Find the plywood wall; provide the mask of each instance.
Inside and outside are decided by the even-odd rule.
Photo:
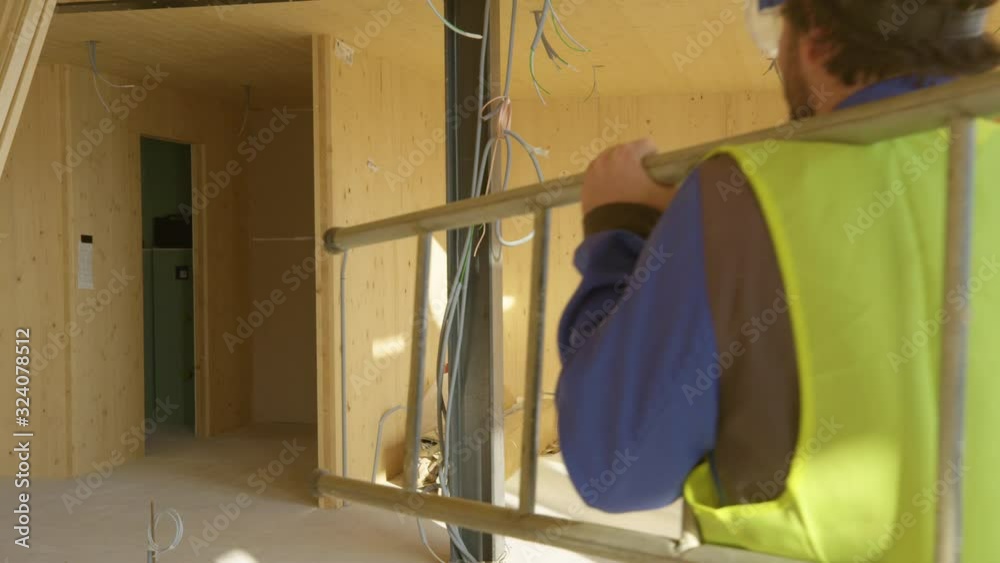
[[[0,171],[2,171],[11,147],[22,112],[53,15],[56,4],[55,0],[7,0],[0,9]]]
[[[201,298],[207,298],[206,330],[200,336],[199,370],[208,375],[206,410],[211,414],[205,433],[218,433],[244,425],[251,419],[250,345],[227,348],[225,334],[235,332],[239,318],[250,313],[247,283],[249,246],[245,173],[237,172],[225,183],[222,172],[245,168],[238,135],[242,109],[212,99],[170,90],[168,69],[152,72],[137,90],[102,88],[110,112],[100,103],[90,73],[83,68],[42,65],[13,147],[15,167],[0,181],[0,196],[6,203],[0,231],[9,235],[0,245],[10,259],[0,275],[0,283],[11,289],[0,296],[4,339],[18,326],[32,327],[34,372],[32,414],[42,452],[33,467],[40,475],[63,476],[82,473],[120,453],[125,460],[144,454],[126,435],[152,427],[143,417],[143,335],[139,139],[143,135],[196,144],[196,166],[223,188],[216,190],[199,177],[194,184],[208,196],[193,215],[197,245],[205,252],[194,273],[203,281]],[[93,235],[93,290],[77,285],[79,241],[82,234]],[[0,390],[4,402],[14,404],[11,388]],[[3,469],[10,473],[10,457]]]
[[[15,330],[29,328],[31,341],[30,428],[39,437],[32,442],[32,466],[39,476],[67,476],[71,470],[70,443],[74,429],[69,423],[71,396],[69,373],[70,355],[65,349],[69,344],[66,328],[67,311],[73,306],[66,284],[68,257],[65,253],[69,228],[66,221],[66,183],[53,173],[50,163],[61,159],[66,142],[63,115],[59,110],[67,97],[67,69],[42,64],[37,70],[0,184],[0,262],[4,265],[0,270],[0,343],[0,363],[13,367]],[[0,403],[13,408],[16,397],[12,372],[5,385],[0,386]],[[0,470],[5,475],[15,474],[16,458],[7,447]],[[15,426],[11,410],[0,425],[5,435],[24,430]],[[37,358],[43,354],[49,357],[43,370]]]
[[[316,423],[316,345],[314,256],[313,147],[312,112],[293,112],[291,122],[248,167],[250,203],[251,264],[250,289],[254,307],[269,314],[268,319],[253,335],[253,422]],[[279,108],[254,111],[250,119],[251,130],[259,130],[269,126]]]
[[[548,149],[549,155],[540,160],[547,178],[582,172],[592,158],[605,147],[645,136],[653,137],[661,151],[676,149],[774,125],[784,119],[787,112],[779,93],[742,93],[716,95],[617,97],[579,101],[550,101],[546,107],[534,99],[514,101],[514,129],[530,143]],[[544,392],[555,392],[559,369],[556,334],[560,315],[581,279],[573,266],[573,253],[582,240],[582,219],[579,205],[554,211],[550,257],[550,276],[547,312]],[[508,404],[523,396],[531,256],[530,245],[504,250],[504,294],[509,306],[504,315],[505,387]],[[536,182],[534,170],[523,151],[517,148],[512,186],[521,186]],[[531,231],[530,216],[504,221],[504,236],[511,241]],[[554,419],[549,418],[543,430],[542,443],[555,437]]]
[[[334,43],[330,38],[318,37],[314,42],[317,116],[316,135],[318,152],[316,205],[318,234],[330,226],[353,225],[445,203],[443,77],[422,76],[392,62],[358,53],[351,64],[333,56]],[[351,251],[347,269],[348,358],[347,375],[349,446],[348,472],[351,477],[366,478],[371,474],[378,421],[384,411],[406,402],[414,294],[416,238]],[[341,257],[330,257],[318,248],[317,311],[320,467],[340,470],[339,397],[340,342],[338,297]],[[445,291],[446,264],[443,234],[437,237],[432,256],[432,312],[428,351],[428,398],[434,389],[430,382]],[[401,468],[405,414],[397,413],[385,427],[383,466],[392,476]],[[430,427],[435,419],[430,414],[424,418]]]

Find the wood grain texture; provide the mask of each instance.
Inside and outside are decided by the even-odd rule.
[[[271,313],[267,320],[254,334],[253,350],[254,422],[316,423],[316,365],[315,276],[309,273],[315,266],[313,144],[312,113],[294,113],[291,122],[247,168],[250,198],[249,220],[251,233],[250,290],[255,307]],[[274,116],[274,112],[259,111],[251,113],[248,128],[258,130],[267,127]]]
[[[0,9],[0,173],[2,171],[12,144],[21,114],[49,28],[55,8],[55,0],[8,0]]]
[[[315,41],[316,91],[315,133],[316,161],[316,226],[318,238],[330,226],[355,224],[444,203],[444,130],[443,77],[418,76],[401,65],[361,53],[349,64],[333,55],[334,39],[318,36]],[[416,240],[408,239],[350,252],[347,272],[348,358],[347,373],[349,476],[366,479],[371,473],[379,417],[388,409],[406,402],[414,291]],[[317,359],[320,468],[340,473],[340,338],[339,323],[340,259],[317,249]],[[431,317],[428,333],[426,428],[434,426],[432,402],[434,366],[445,290],[446,262],[442,234],[432,244]],[[383,466],[391,477],[401,469],[404,415],[398,414],[388,421],[383,438]]]
[[[442,26],[422,0],[323,0],[306,2],[237,6],[227,5],[171,10],[152,10],[56,15],[44,60],[89,65],[84,41],[97,39],[99,65],[109,73],[130,77],[141,76],[146,63],[159,62],[176,72],[179,81],[241,99],[243,84],[252,84],[261,103],[293,97],[308,105],[311,88],[309,58],[311,34],[321,34],[345,41],[361,53],[391,60],[421,76],[443,76]],[[579,54],[564,45],[549,25],[547,35],[558,52],[578,71],[557,68],[539,47],[535,68],[540,82],[556,98],[583,100],[593,87],[593,66],[599,66],[599,91],[606,95],[636,95],[673,92],[723,92],[744,89],[779,89],[775,74],[763,75],[769,63],[758,54],[743,25],[742,3],[730,0],[684,1],[632,0],[625,2],[563,0],[553,3],[565,26],[592,52]],[[513,91],[516,98],[534,96],[528,69],[528,49],[534,34],[533,5],[521,4],[517,27]],[[505,46],[509,35],[511,1],[502,0],[500,30]]]
[[[68,276],[67,185],[66,181],[53,174],[50,162],[60,159],[65,145],[64,115],[58,110],[66,102],[67,69],[45,65],[38,67],[10,154],[10,160],[0,179],[0,258],[5,266],[0,271],[0,340],[8,345],[0,346],[0,360],[6,366],[13,366],[15,330],[19,328],[31,329],[30,429],[40,437],[32,443],[32,475],[60,478],[70,475],[71,463],[69,447],[73,429],[69,422],[71,403],[70,354],[65,351],[69,341],[66,315],[71,306],[65,281]],[[0,474],[9,475],[16,473],[17,455],[7,448],[0,466]],[[11,376],[10,384],[0,386],[0,402],[13,406],[16,396]],[[6,417],[0,427],[7,435],[22,430],[15,426],[13,417]]]
[[[203,254],[194,268],[199,298],[206,307],[198,327],[199,393],[205,401],[199,432],[207,436],[243,426],[250,420],[250,343],[228,348],[224,333],[237,331],[237,319],[250,311],[247,287],[248,253],[246,177],[238,173],[214,193],[208,183],[222,184],[220,173],[238,158],[240,109],[225,102],[171,92],[166,81],[144,91],[101,89],[112,111],[103,108],[88,70],[58,65],[41,65],[13,149],[12,169],[0,182],[0,197],[10,204],[4,206],[0,251],[9,253],[11,267],[2,272],[4,316],[0,332],[5,336],[18,326],[32,326],[36,370],[34,419],[45,427],[34,469],[42,475],[62,477],[93,471],[93,464],[119,458],[126,460],[143,455],[143,328],[139,138],[144,135],[195,144],[195,189],[213,196],[193,216],[196,244]],[[77,288],[77,255],[81,235],[93,235],[93,289]]]
[[[339,372],[335,350],[340,340],[339,326],[335,321],[335,313],[339,310],[336,299],[338,283],[336,266],[321,246],[315,246],[316,265],[315,289],[316,293],[316,351],[318,468],[341,476],[344,471],[343,457],[339,451],[342,440],[342,397]],[[333,225],[335,200],[334,183],[334,159],[333,144],[336,133],[333,112],[333,82],[336,69],[333,38],[326,36],[315,36],[312,41],[314,117],[313,127],[314,147],[314,226],[316,239],[321,241],[327,225]],[[322,498],[317,502],[321,508],[340,508],[344,503],[332,499]]]

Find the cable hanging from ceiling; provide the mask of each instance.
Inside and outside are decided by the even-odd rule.
[[[98,80],[113,88],[128,89],[137,87],[132,84],[116,84],[108,80],[100,73],[97,62],[97,52],[96,54],[97,41],[91,40],[87,42],[89,60],[92,73],[92,78],[95,91],[100,101],[107,112],[111,114],[111,109],[104,97],[99,85]]]

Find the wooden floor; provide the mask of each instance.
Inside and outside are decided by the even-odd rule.
[[[189,435],[159,429],[151,435],[146,459],[114,468],[113,460],[78,481],[31,481],[31,550],[13,546],[13,512],[16,492],[10,479],[0,483],[0,525],[5,531],[0,539],[0,561],[15,563],[138,563],[146,561],[145,538],[150,498],[155,499],[159,508],[176,508],[184,519],[185,535],[178,549],[159,558],[159,563],[378,563],[434,562],[433,558],[420,543],[415,521],[393,513],[356,505],[337,511],[318,511],[308,493],[310,476],[316,463],[315,436],[309,427],[287,425],[258,428],[207,441],[196,441]],[[539,512],[564,514],[579,503],[557,456],[544,461],[540,470]],[[509,539],[507,562],[597,563],[596,559]],[[662,529],[668,534],[670,511],[614,518],[609,522],[635,529]],[[426,524],[431,545],[444,560],[449,545],[443,528],[435,523]],[[160,523],[160,541],[173,534],[170,520]],[[575,517],[610,518],[594,512]],[[516,491],[510,486],[508,500],[516,502]]]

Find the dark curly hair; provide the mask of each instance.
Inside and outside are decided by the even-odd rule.
[[[972,75],[990,71],[1000,65],[1000,45],[989,29],[977,37],[960,37],[947,26],[972,10],[987,9],[999,0],[788,0],[783,7],[785,16],[796,32],[802,33],[817,29],[821,30],[823,40],[834,47],[835,53],[826,64],[827,70],[847,85],[905,75],[921,77]]]

